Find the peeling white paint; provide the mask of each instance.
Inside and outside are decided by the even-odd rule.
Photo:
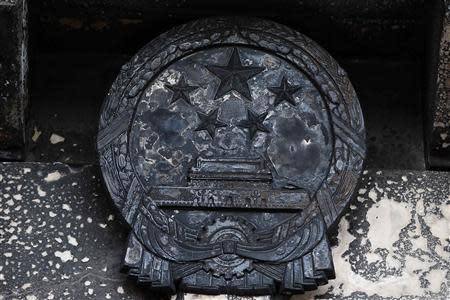
[[[53,254],[57,257],[60,258],[63,263],[73,260],[73,255],[72,255],[70,250],[68,250],[61,252],[62,251],[57,251]]]
[[[42,133],[42,131],[39,131],[36,126],[35,128],[34,126],[32,140],[33,142],[37,142],[37,141],[41,135]]]
[[[393,243],[398,240],[401,229],[405,227],[410,222],[411,216],[411,207],[404,203],[400,203],[387,198],[383,198],[377,203],[367,212],[367,220],[370,225],[367,239],[371,242],[372,250],[379,248],[383,248],[392,251]]]
[[[68,242],[68,243],[74,246],[78,246],[78,242],[77,242],[76,238],[75,238],[70,235],[67,236]]]
[[[52,182],[57,181],[63,177],[63,176],[59,171],[55,171],[50,173],[43,179],[47,182]]]
[[[56,144],[61,143],[65,141],[65,138],[57,134],[53,133],[52,134],[50,137],[50,143],[52,144]]]
[[[37,190],[38,194],[40,197],[44,197],[46,196],[46,192],[42,190],[40,186],[37,186]]]

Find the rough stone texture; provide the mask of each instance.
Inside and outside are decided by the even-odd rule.
[[[110,298],[141,299],[144,292],[137,290],[133,292],[132,287],[119,272],[120,265],[123,254],[127,228],[117,220],[108,199],[101,186],[97,169],[90,167],[73,169],[63,164],[5,163],[0,166],[0,192],[1,196],[0,213],[0,284],[1,298],[32,299],[52,298],[57,299]]]
[[[0,254],[0,299],[157,299],[148,295],[143,287],[138,286],[119,273],[122,256],[126,241],[126,228],[116,216],[106,193],[99,180],[99,169],[93,165],[74,170],[64,164],[4,163],[0,165]],[[358,196],[351,207],[351,211],[341,220],[333,251],[337,278],[315,292],[299,296],[293,299],[333,298],[362,299],[411,299],[422,298],[445,299],[450,296],[450,239],[450,173],[422,171],[407,172],[393,171],[365,171]],[[229,299],[225,296],[213,297],[186,295],[185,299]]]
[[[5,159],[17,159],[21,157],[24,143],[24,109],[27,103],[27,44],[26,21],[27,12],[26,1],[20,0],[15,1],[10,0],[6,1],[0,1],[0,43],[1,47],[0,52],[0,158]]]
[[[435,95],[436,99],[436,105],[434,113],[432,117],[432,127],[430,151],[430,165],[433,167],[443,167],[450,168],[450,0],[444,0],[445,9],[445,14],[443,19],[442,30],[440,37],[439,60],[438,65],[437,84],[436,86],[437,90]]]

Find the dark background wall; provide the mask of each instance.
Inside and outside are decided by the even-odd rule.
[[[145,1],[93,0],[89,1],[73,0],[44,0],[31,3],[32,20],[40,24],[34,27],[35,34],[39,36],[39,47],[50,49],[113,49],[117,51],[134,51],[153,36],[165,31],[175,25],[180,24],[192,19],[216,15],[247,15],[267,17],[290,26],[309,36],[333,53],[358,56],[364,55],[379,56],[417,56],[423,52],[423,37],[425,32],[426,14],[430,1],[418,0],[396,0],[390,1],[368,0],[304,0],[220,1],[193,0],[189,1],[168,0],[164,1]]]
[[[442,6],[440,0],[396,0],[392,1],[364,0],[281,1],[277,0],[249,1],[183,1],[55,0],[30,2],[31,54],[31,100],[27,139],[28,143],[27,160],[36,161],[61,161],[73,164],[96,163],[95,140],[100,105],[121,66],[144,45],[159,34],[175,26],[193,19],[217,15],[250,15],[268,18],[290,26],[312,38],[332,54],[347,71],[358,93],[365,117],[368,134],[368,166],[378,168],[409,169],[425,169],[423,123],[429,101],[423,97],[427,87],[426,80],[428,57],[434,52],[428,51],[433,21],[441,17]],[[57,134],[65,138],[64,142],[55,144],[50,143],[51,134]]]

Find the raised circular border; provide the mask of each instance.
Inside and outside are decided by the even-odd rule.
[[[148,83],[168,65],[183,57],[205,48],[215,46],[239,45],[254,47],[273,53],[302,70],[320,91],[327,104],[334,135],[334,151],[328,176],[314,197],[328,228],[335,224],[352,196],[362,171],[365,154],[365,133],[361,109],[355,92],[345,72],[329,54],[309,38],[285,26],[269,21],[257,19],[235,17],[198,20],[173,29],[150,42],[129,62],[124,65],[108,94],[102,109],[97,144],[104,181],[115,204],[129,224],[133,225],[140,202],[143,198],[143,192],[131,166],[128,150],[128,133],[137,102]],[[149,216],[161,231],[172,235],[176,227],[182,227],[153,204],[148,207]]]

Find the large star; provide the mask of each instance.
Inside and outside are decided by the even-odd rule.
[[[259,67],[243,66],[240,59],[238,51],[236,48],[234,48],[231,56],[226,66],[206,66],[207,69],[221,80],[220,84],[215,96],[215,99],[219,98],[231,91],[234,90],[238,92],[248,100],[252,101],[250,90],[247,81],[254,76],[264,70],[264,67]]]
[[[195,130],[196,131],[206,130],[213,139],[215,135],[215,130],[216,128],[225,127],[228,125],[227,124],[217,119],[218,112],[218,108],[214,110],[208,114],[200,113],[202,112],[197,112],[197,114],[200,120],[200,124],[198,126]]]
[[[296,106],[296,104],[295,100],[293,96],[301,87],[300,86],[292,85],[289,84],[286,77],[284,75],[283,77],[280,86],[276,87],[268,87],[269,91],[270,91],[276,95],[274,102],[274,106],[276,106],[285,101],[291,104],[291,105]]]
[[[250,110],[247,110],[247,120],[243,120],[238,123],[237,126],[243,128],[248,129],[250,137],[251,141],[252,140],[258,131],[265,132],[270,132],[269,130],[263,123],[267,115],[267,112],[260,115],[255,114],[255,113]]]
[[[199,88],[198,86],[194,86],[188,85],[184,77],[185,76],[181,76],[177,84],[175,85],[167,85],[165,86],[173,92],[173,95],[170,102],[170,104],[171,104],[179,100],[184,100],[186,103],[191,105],[189,93]]]

